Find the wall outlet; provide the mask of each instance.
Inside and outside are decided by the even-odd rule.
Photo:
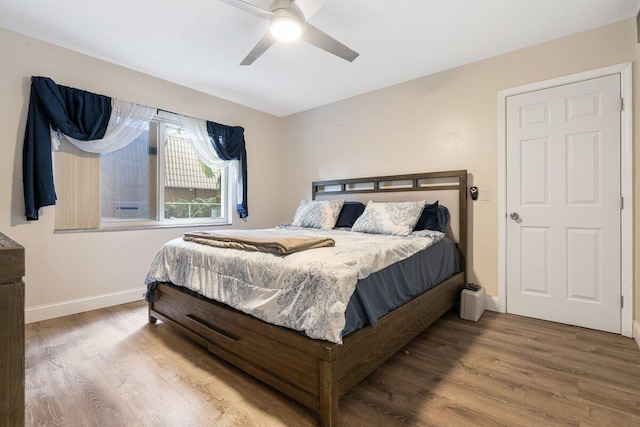
[[[480,190],[480,199],[483,201],[490,201],[490,189],[488,188],[484,188]]]

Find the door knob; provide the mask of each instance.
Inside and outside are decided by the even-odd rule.
[[[520,218],[518,213],[516,212],[514,212],[510,214],[510,218],[513,220],[518,220]]]

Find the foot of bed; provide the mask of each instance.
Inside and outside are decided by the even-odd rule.
[[[148,321],[150,324],[154,324],[157,322],[157,318],[153,317],[151,313],[151,302],[148,306]]]
[[[319,367],[320,375],[320,384],[319,415],[321,427],[333,427],[338,425],[338,408],[339,398],[337,390],[337,383],[331,363],[320,359]]]

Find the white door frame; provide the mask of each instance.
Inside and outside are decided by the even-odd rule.
[[[620,73],[621,79],[621,94],[624,101],[624,107],[621,117],[621,190],[625,208],[621,212],[621,293],[624,303],[621,312],[621,335],[632,337],[633,317],[633,170],[632,104],[632,64],[628,62],[620,64],[576,74],[498,91],[498,240],[498,311],[505,313],[507,305],[506,272],[506,229],[507,225],[506,192],[506,98],[511,96]]]

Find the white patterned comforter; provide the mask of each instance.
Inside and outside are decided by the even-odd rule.
[[[398,261],[407,258],[441,240],[444,234],[436,232],[423,233],[424,236],[391,236],[332,230],[320,230],[287,226],[264,230],[255,230],[257,238],[270,233],[280,234],[284,237],[316,236],[333,238],[336,243],[335,247],[319,248],[284,256],[230,249],[222,249],[185,241],[181,238],[172,240],[165,244],[156,256],[144,282],[149,285],[159,282],[167,282],[184,287],[270,323],[305,332],[311,338],[322,339],[341,344],[342,338],[341,333],[345,326],[345,313],[349,300],[355,289],[357,281]]]

